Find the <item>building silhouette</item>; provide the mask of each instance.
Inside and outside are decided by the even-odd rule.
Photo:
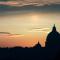
[[[0,60],[60,60],[60,33],[58,32],[57,31],[55,25],[54,23],[54,25],[51,32],[49,33],[46,39],[46,47],[44,48],[42,48],[39,42],[39,40],[37,44],[35,44],[35,46],[29,48],[27,47],[24,48],[20,46],[18,47],[19,46],[8,48],[0,48]],[[52,47],[53,47],[53,48],[52,49]]]
[[[60,33],[58,32],[57,32],[55,24],[54,25],[51,32],[49,33],[46,39],[46,47],[49,47],[60,48]]]
[[[38,43],[32,48],[41,48],[41,44],[40,46],[39,40]]]

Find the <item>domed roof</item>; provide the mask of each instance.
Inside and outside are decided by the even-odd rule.
[[[48,40],[46,42],[46,46],[52,46],[59,45],[60,43],[60,36],[59,32],[57,32],[55,25],[55,23],[52,30],[50,33],[49,33],[46,40]]]

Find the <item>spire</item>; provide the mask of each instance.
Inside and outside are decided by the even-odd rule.
[[[53,31],[55,32],[56,30],[55,23],[52,30]]]

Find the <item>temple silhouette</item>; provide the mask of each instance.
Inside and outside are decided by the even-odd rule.
[[[46,47],[49,47],[60,48],[60,33],[58,32],[57,32],[55,24],[54,25],[51,32],[49,33],[46,39]]]

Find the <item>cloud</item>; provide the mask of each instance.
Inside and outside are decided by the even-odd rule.
[[[6,5],[19,6],[31,5],[38,6],[42,6],[48,4],[46,5],[55,4],[60,4],[60,0],[15,0],[13,1],[9,0],[11,1],[8,0],[6,1],[2,1],[1,0],[0,5],[2,4]]]
[[[3,37],[7,35],[7,37],[20,37],[25,35],[19,34],[12,34],[8,32],[0,32],[0,37],[3,36]]]
[[[17,6],[17,4],[20,4],[18,2],[14,1],[6,1],[8,2],[2,1],[4,2],[0,2],[0,5],[8,5],[13,6]]]
[[[49,32],[50,30],[50,28],[34,28],[30,29],[30,32]]]
[[[5,35],[3,34],[7,35],[6,34],[9,36],[25,36],[21,34],[12,34],[8,32],[0,32],[0,36],[1,34]]]
[[[6,32],[0,32],[0,34],[10,34],[12,33]]]

